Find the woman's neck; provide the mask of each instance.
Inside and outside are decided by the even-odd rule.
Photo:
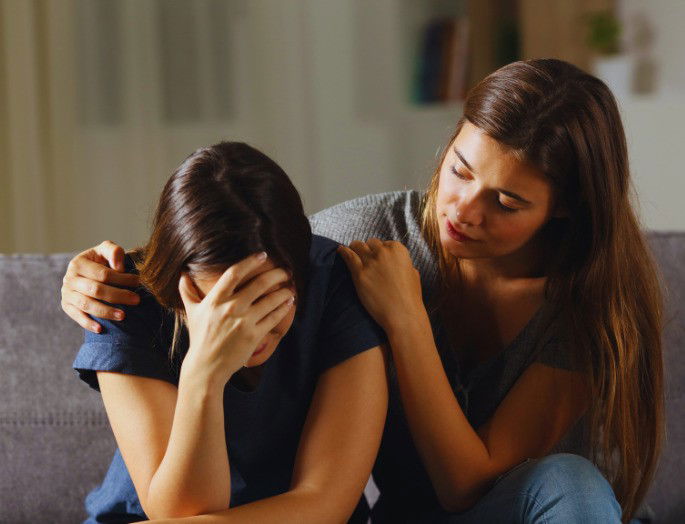
[[[504,256],[487,258],[459,259],[458,263],[463,283],[481,284],[486,285],[515,280],[538,280],[545,276],[544,264],[545,250],[541,242],[532,241],[514,253]]]

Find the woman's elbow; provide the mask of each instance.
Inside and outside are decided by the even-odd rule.
[[[198,504],[183,502],[184,503],[164,504],[142,506],[144,511],[149,520],[164,519],[173,519],[198,516],[223,510],[228,509],[227,507],[214,507]]]
[[[171,503],[164,500],[156,500],[153,498],[149,498],[146,503],[140,502],[146,515],[150,520],[180,518],[200,515],[203,513],[201,505],[194,505],[186,501],[175,501]]]
[[[344,485],[336,484],[332,481],[330,484],[315,486],[298,485],[289,492],[298,498],[299,506],[307,509],[306,513],[308,517],[304,521],[345,523],[350,519],[361,497],[361,493],[352,493],[344,489]]]
[[[208,500],[206,496],[201,499],[187,495],[179,496],[168,493],[166,494],[149,492],[144,502],[141,498],[141,505],[149,520],[158,519],[180,518],[196,516],[221,511],[228,509],[230,505],[230,495],[222,497],[217,496],[212,500]]]

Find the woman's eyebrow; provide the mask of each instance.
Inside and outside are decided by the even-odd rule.
[[[533,204],[531,202],[519,195],[511,191],[501,188],[495,188],[495,190],[520,202],[529,205]],[[462,164],[470,171],[475,174],[476,174],[472,167],[466,160],[460,152],[454,145],[453,149]]]
[[[475,172],[470,164],[467,162],[463,156],[456,147],[456,145],[452,147],[455,153],[463,165],[470,171],[475,174]]]
[[[516,200],[528,205],[532,204],[532,203],[519,195],[510,191],[500,188],[495,188],[497,191]]]

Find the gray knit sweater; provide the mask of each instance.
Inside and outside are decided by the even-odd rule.
[[[384,240],[398,240],[407,246],[415,266],[420,272],[424,285],[433,286],[437,275],[437,266],[436,261],[421,233],[420,218],[424,193],[415,191],[399,191],[364,196],[334,206],[314,214],[310,219],[314,233],[327,237],[346,245],[355,240],[367,240],[374,237]]]

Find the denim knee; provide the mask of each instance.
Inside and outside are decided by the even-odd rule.
[[[532,462],[521,472],[525,479],[522,486],[521,503],[525,505],[522,512],[525,516],[524,522],[621,522],[621,509],[610,485],[598,469],[588,460],[578,455],[570,454],[554,454]]]

